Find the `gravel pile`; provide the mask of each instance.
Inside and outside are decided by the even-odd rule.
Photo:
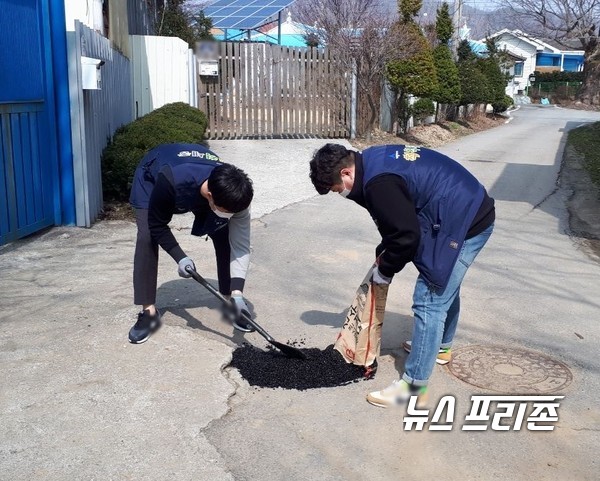
[[[234,350],[230,366],[238,369],[242,376],[251,386],[303,390],[344,385],[353,382],[357,382],[361,379],[371,378],[374,374],[376,366],[372,366],[367,372],[364,367],[346,363],[341,354],[334,350],[332,344],[323,350],[315,348],[307,348],[299,349],[307,356],[306,360],[289,358],[273,348],[264,351],[246,343]],[[287,343],[297,348],[299,343],[292,343]]]

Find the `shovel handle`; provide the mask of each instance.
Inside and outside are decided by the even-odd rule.
[[[210,292],[222,302],[224,306],[229,307],[231,306],[229,301],[213,286],[207,281],[194,269],[190,266],[186,266],[186,271],[198,282],[202,285]],[[252,319],[243,312],[239,314],[245,321],[254,327],[259,334],[263,336],[266,340],[270,342],[274,342],[274,339],[259,325]]]

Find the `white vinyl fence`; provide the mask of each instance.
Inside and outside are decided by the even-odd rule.
[[[130,35],[130,42],[132,57],[133,85],[133,112],[134,118],[138,118],[166,104],[176,102],[185,102],[197,108],[196,60],[193,53],[186,42],[176,37],[167,37]]]

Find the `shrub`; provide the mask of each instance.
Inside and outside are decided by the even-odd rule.
[[[535,79],[535,83],[543,82],[583,82],[584,73],[582,72],[562,71],[544,72],[534,71]]]
[[[147,152],[158,145],[166,143],[202,143],[207,123],[206,117],[203,112],[184,103],[179,102],[163,106],[125,126],[118,129],[109,145],[104,149],[102,157],[102,168],[103,190],[105,200],[127,200],[128,198],[135,170],[140,161]]]
[[[492,104],[493,109],[494,113],[500,113],[504,112],[513,105],[513,100],[511,96],[505,95],[503,99],[499,101]]]
[[[435,110],[434,104],[432,100],[428,98],[420,98],[412,105],[412,112],[416,119],[420,121],[429,116],[434,114]]]

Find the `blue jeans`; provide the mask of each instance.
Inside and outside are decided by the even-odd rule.
[[[450,348],[456,331],[460,309],[460,287],[466,272],[491,235],[494,226],[493,224],[475,237],[465,240],[457,261],[452,271],[448,284],[445,289],[440,291],[430,287],[425,279],[420,274],[416,282],[413,298],[414,325],[411,351],[405,363],[405,371],[402,377],[406,382],[419,386],[427,385],[435,364],[437,355],[440,348]]]

